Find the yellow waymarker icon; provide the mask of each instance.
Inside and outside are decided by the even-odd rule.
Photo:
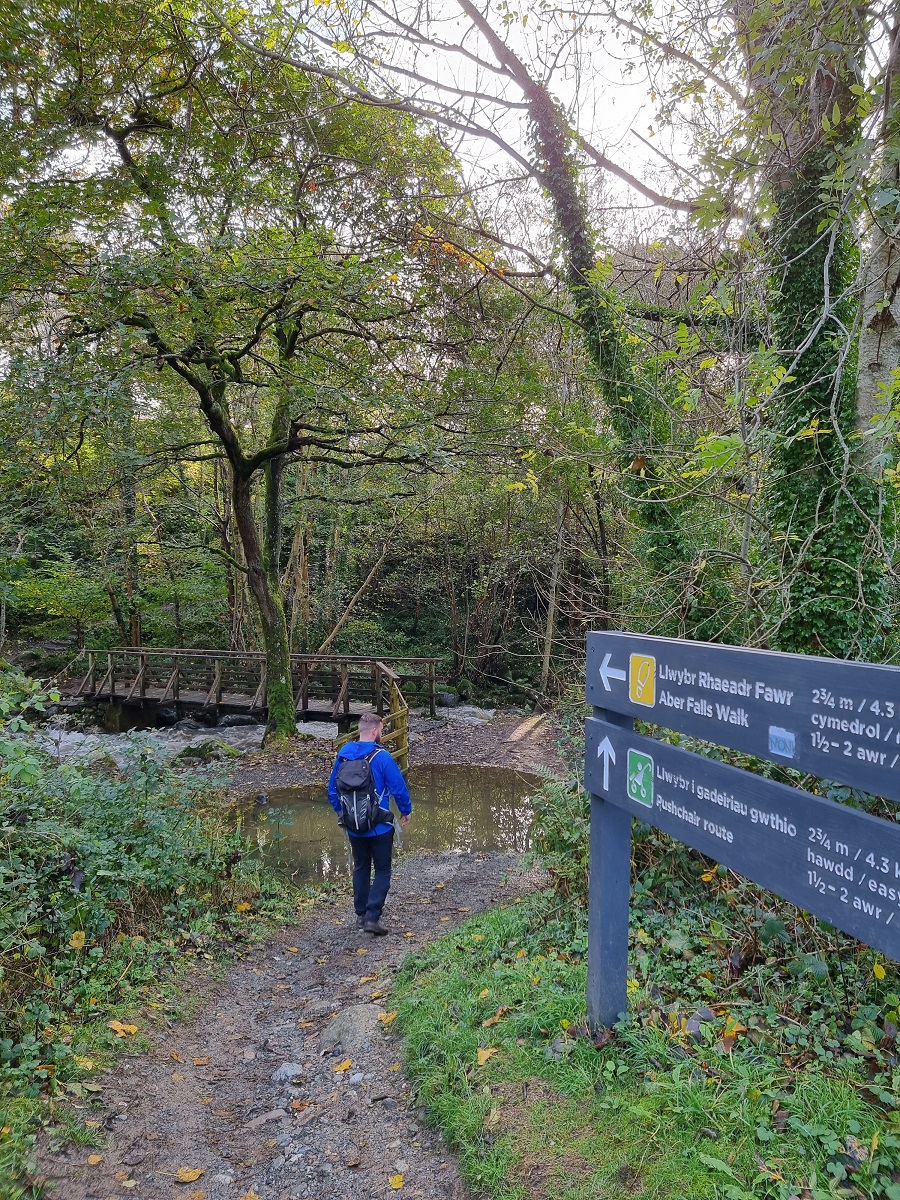
[[[630,698],[635,703],[651,707],[655,706],[655,693],[656,661],[654,656],[632,654],[630,658],[629,683]]]

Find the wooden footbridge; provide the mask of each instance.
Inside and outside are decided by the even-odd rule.
[[[246,715],[266,721],[266,665],[263,653],[151,648],[123,648],[101,651],[83,650],[55,682],[63,698],[106,704],[115,711],[120,728],[137,718],[144,724],[158,724],[163,714],[170,720],[192,715],[212,726],[225,715]],[[408,752],[408,716],[410,704],[422,706],[435,715],[435,659],[397,657],[377,658],[297,654],[290,656],[297,720],[334,722],[346,733],[363,712],[375,711],[386,718],[384,744],[389,744],[393,755],[404,765]]]

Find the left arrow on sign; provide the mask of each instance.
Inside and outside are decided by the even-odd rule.
[[[615,764],[616,758],[614,749],[608,737],[604,737],[603,741],[598,745],[598,758],[602,756],[604,760],[603,767],[603,787],[604,791],[609,791],[609,771],[610,763]]]
[[[612,655],[609,651],[605,656],[599,668],[602,681],[605,691],[611,691],[610,679],[625,681],[627,676],[624,670],[613,668],[610,665]]]

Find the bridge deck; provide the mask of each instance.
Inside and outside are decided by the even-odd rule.
[[[265,657],[259,653],[147,648],[123,648],[103,651],[84,650],[55,681],[62,696],[134,709],[154,710],[171,705],[180,713],[201,710],[214,722],[223,714],[254,713],[265,721],[267,683]],[[415,699],[435,714],[435,659],[390,657],[291,655],[292,685],[298,719],[334,721],[345,730],[365,711],[376,711],[386,718],[384,743],[391,743],[391,751],[404,766],[408,750],[408,699]]]

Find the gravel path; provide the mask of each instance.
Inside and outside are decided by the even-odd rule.
[[[99,1078],[102,1089],[96,1110],[78,1114],[101,1121],[106,1131],[99,1150],[73,1145],[53,1155],[45,1149],[41,1162],[49,1196],[62,1200],[323,1200],[375,1200],[394,1195],[436,1200],[466,1197],[453,1157],[413,1107],[400,1065],[400,1042],[378,1018],[388,1010],[391,979],[407,952],[452,929],[471,914],[515,897],[543,882],[537,871],[524,875],[519,858],[502,854],[425,853],[400,859],[385,914],[392,935],[379,939],[357,932],[348,895],[321,901],[301,924],[239,962],[189,1023],[166,1030],[150,1053],[123,1057]],[[179,1183],[176,1173],[186,1168],[193,1178]]]

